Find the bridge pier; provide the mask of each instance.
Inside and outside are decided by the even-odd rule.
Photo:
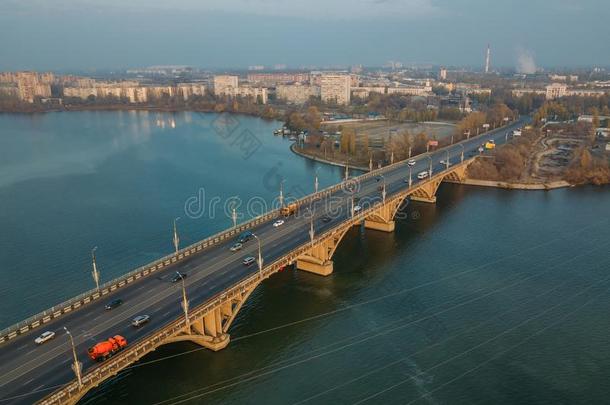
[[[347,231],[347,228],[335,233],[323,240],[311,245],[307,252],[297,258],[296,263],[297,269],[323,276],[327,276],[333,273],[333,262],[331,259],[339,243]]]
[[[320,261],[314,257],[308,256],[302,256],[297,259],[297,264],[296,262],[297,269],[319,275],[323,276],[327,276],[333,273],[333,260]]]
[[[393,200],[382,205],[369,216],[365,219],[364,224],[365,228],[385,232],[393,232],[395,229],[395,223],[394,218],[396,213],[404,201],[404,197],[396,200]]]

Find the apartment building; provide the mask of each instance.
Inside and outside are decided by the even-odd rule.
[[[238,76],[228,75],[215,75],[214,78],[214,91],[216,95],[234,96],[238,87]]]
[[[285,101],[290,103],[299,104],[303,104],[309,100],[312,96],[316,97],[320,97],[320,87],[316,86],[297,84],[292,85],[278,85],[276,88],[276,94],[277,98]]]
[[[351,79],[350,75],[344,74],[324,74],[320,77],[321,97],[322,101],[326,103],[335,103],[341,105],[350,105],[351,87]]]

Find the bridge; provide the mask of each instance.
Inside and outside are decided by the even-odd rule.
[[[483,142],[492,139],[498,144],[505,142],[507,132],[528,122],[528,118],[522,118],[506,126],[426,154],[416,156],[414,165],[401,161],[356,177],[298,200],[298,214],[290,216],[282,226],[274,227],[272,222],[282,217],[279,208],[185,248],[29,318],[0,332],[0,403],[74,404],[78,402],[87,392],[162,345],[180,341],[190,341],[214,351],[224,349],[230,342],[230,328],[243,305],[259,284],[288,265],[294,265],[297,269],[325,276],[333,272],[333,254],[347,231],[356,225],[377,231],[392,232],[395,226],[394,216],[406,199],[434,203],[439,185],[445,181],[460,183],[464,179],[467,167],[479,154],[478,149]],[[98,363],[88,358],[86,349],[97,342],[117,334],[124,336],[130,345],[102,363]],[[257,236],[245,244],[242,250],[236,253],[229,251],[238,234],[248,229]],[[56,331],[56,338],[38,347],[34,342],[35,337],[45,330]],[[131,319],[140,314],[150,315],[150,322],[141,328],[131,327]],[[104,306],[117,297],[126,303],[111,311],[105,311]],[[246,255],[259,258],[252,266],[246,266],[241,262]],[[188,276],[176,284],[170,281],[177,271]],[[429,175],[425,178],[417,178],[422,171]]]

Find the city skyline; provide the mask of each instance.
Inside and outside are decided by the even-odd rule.
[[[57,70],[138,67],[152,65],[180,64],[215,69],[244,68],[251,65],[285,64],[289,67],[344,65],[379,66],[390,60],[445,65],[483,67],[487,43],[491,44],[491,69],[518,67],[525,59],[529,65],[547,67],[610,66],[606,43],[595,39],[608,38],[610,30],[603,17],[610,9],[610,5],[598,0],[587,0],[576,6],[567,1],[549,2],[536,1],[493,4],[493,8],[478,0],[428,0],[333,2],[327,5],[317,0],[302,5],[281,3],[276,0],[258,1],[198,2],[183,0],[169,6],[159,1],[136,1],[124,6],[117,1],[103,2],[62,0],[51,5],[38,0],[24,1],[9,0],[3,7],[4,12],[0,19],[0,70]]]

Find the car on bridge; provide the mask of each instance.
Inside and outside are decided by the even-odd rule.
[[[237,242],[232,245],[229,250],[232,252],[235,252],[242,249],[243,245],[242,243]]]
[[[451,163],[449,161],[445,160],[441,160],[439,163],[446,166],[451,166]]]
[[[285,223],[284,220],[280,219],[276,221],[273,224],[274,227],[278,227],[284,224]]]
[[[327,223],[331,221],[333,219],[330,216],[326,215],[321,218],[322,222]]]
[[[150,321],[150,316],[148,315],[140,315],[132,319],[132,326],[137,327],[139,327]]]
[[[409,167],[410,166],[414,166],[416,163],[415,159],[409,159],[407,163]]]
[[[424,171],[420,172],[417,176],[419,180],[421,180],[426,179],[429,175],[428,171]]]
[[[118,307],[123,304],[123,303],[122,299],[116,299],[112,301],[105,305],[105,309],[107,310],[111,310]]]
[[[242,262],[244,265],[248,266],[252,265],[255,261],[255,258],[251,256],[244,258]]]
[[[356,213],[360,212],[362,209],[363,208],[359,205],[355,205],[353,208],[353,212]]]
[[[237,242],[242,244],[254,238],[254,234],[250,231],[246,231],[244,232],[238,236],[237,241]]]
[[[35,339],[35,343],[38,345],[40,345],[47,342],[55,337],[55,332],[51,331],[46,331],[43,333]]]
[[[176,283],[188,277],[186,273],[176,273],[171,280],[172,283]]]

